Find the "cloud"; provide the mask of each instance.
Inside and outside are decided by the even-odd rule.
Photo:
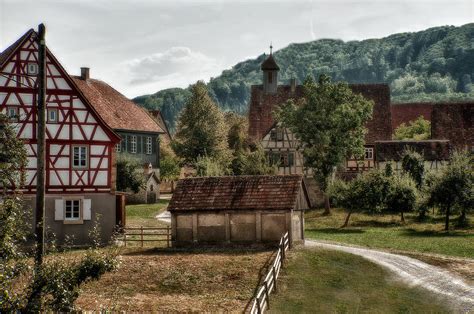
[[[194,51],[187,47],[172,47],[165,51],[157,53],[137,59],[128,62],[128,66],[131,77],[130,84],[146,84],[160,81],[172,78],[181,77],[187,81],[190,79],[208,79],[209,76],[222,69],[222,64],[216,60],[200,52]]]

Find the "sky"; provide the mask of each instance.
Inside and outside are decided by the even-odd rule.
[[[207,0],[0,0],[0,51],[4,49],[32,27],[37,29],[38,23],[45,23],[47,30],[46,38],[48,47],[71,75],[79,75],[81,65],[91,67],[91,77],[105,81],[128,97],[154,93],[165,88],[185,87],[199,80],[209,80],[237,63],[269,51],[270,41],[276,51],[293,43],[306,42],[322,38],[335,38],[345,40],[359,40],[384,37],[394,33],[419,31],[431,27],[445,25],[462,25],[474,22],[474,0],[371,0]]]

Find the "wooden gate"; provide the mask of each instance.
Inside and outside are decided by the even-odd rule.
[[[145,244],[165,244],[167,248],[171,247],[171,226],[165,227],[129,227],[123,228],[123,236],[122,240],[126,248],[127,243],[134,242],[139,242],[142,248]]]

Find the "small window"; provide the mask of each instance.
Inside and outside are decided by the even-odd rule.
[[[131,153],[137,153],[137,137],[135,136],[131,136]]]
[[[120,153],[121,151],[121,147],[122,143],[121,141],[115,145],[115,148],[116,152]]]
[[[271,84],[272,84],[273,80],[273,74],[272,72],[268,72],[268,76],[267,74],[268,78],[268,83]]]
[[[283,141],[283,137],[284,133],[282,128],[278,128],[277,131],[276,136],[276,140],[279,141]]]
[[[67,220],[80,220],[80,213],[81,209],[80,207],[81,203],[80,200],[66,200],[65,203],[65,212],[64,219]]]
[[[151,153],[152,155],[152,137],[146,137],[146,154],[150,155]]]
[[[47,110],[47,122],[50,123],[54,123],[58,122],[58,109],[56,108],[51,108]]]
[[[16,107],[7,107],[7,115],[10,121],[15,122],[19,121],[19,115],[18,108]]]
[[[87,147],[85,146],[77,146],[73,147],[73,166],[77,168],[83,168],[87,167]]]
[[[363,159],[368,160],[373,160],[373,148],[365,148],[365,158]]]

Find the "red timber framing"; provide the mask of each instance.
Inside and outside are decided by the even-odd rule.
[[[114,149],[115,144],[119,142],[119,138],[105,123],[84,97],[69,76],[48,49],[46,62],[47,78],[46,109],[56,111],[56,119],[51,121],[48,116],[46,128],[46,153],[47,157],[46,172],[46,192],[55,194],[68,193],[101,193],[113,191],[112,180],[112,168]],[[24,140],[28,154],[27,181],[23,191],[27,193],[35,193],[36,179],[37,107],[37,83],[35,71],[35,67],[38,63],[38,56],[36,39],[37,33],[30,30],[12,46],[0,55],[0,112],[7,114],[9,108],[14,108],[19,117],[11,120],[17,131],[17,136]],[[79,167],[73,167],[74,150],[76,146],[85,147],[87,152],[85,166]]]

